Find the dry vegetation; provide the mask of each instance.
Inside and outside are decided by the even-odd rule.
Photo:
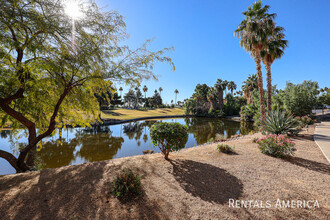
[[[298,150],[294,158],[286,161],[261,154],[252,140],[261,134],[245,137],[227,142],[231,146],[235,146],[235,155],[222,154],[216,150],[216,144],[207,145],[186,149],[179,152],[170,154],[170,161],[164,160],[162,155],[158,154],[139,156],[65,167],[15,175],[0,176],[0,211],[2,219],[224,219],[327,219],[330,211],[329,198],[330,167],[317,146],[312,139],[314,129],[310,128],[308,133],[301,134],[293,140],[297,143]],[[110,183],[122,168],[130,168],[137,174],[142,175],[143,194],[133,201],[122,203],[111,195]],[[318,200],[320,207],[315,209],[301,208],[296,209],[288,208],[236,208],[228,207],[228,199],[253,200],[270,200],[274,206],[276,199],[287,200]]]

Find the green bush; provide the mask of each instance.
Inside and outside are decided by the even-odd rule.
[[[285,89],[281,93],[281,97],[283,101],[285,107],[287,111],[296,116],[304,116],[310,114],[314,108],[317,104],[318,87],[318,83],[317,82],[309,81],[304,81],[303,83],[299,84],[287,83]]]
[[[184,148],[188,140],[188,128],[185,126],[178,123],[174,123],[160,122],[161,123],[156,123],[151,127],[150,134],[152,141],[152,142],[154,146],[158,146],[164,155],[166,160],[167,159],[168,159],[169,152],[176,151],[181,149]]]
[[[313,123],[317,122],[310,117],[308,116],[298,117],[300,116],[296,117],[296,121],[297,120],[301,122],[303,126],[310,125],[315,124]]]
[[[262,138],[257,141],[259,148],[262,153],[276,157],[282,158],[288,156],[292,156],[294,155],[294,151],[296,151],[295,144],[295,143],[291,141],[283,135],[270,134]]]
[[[116,197],[121,199],[125,199],[133,197],[141,194],[141,177],[138,175],[134,175],[131,169],[123,169],[120,175],[116,177],[116,178],[112,183],[113,188],[112,193]]]
[[[234,153],[234,148],[229,146],[230,145],[220,144],[218,145],[217,146],[217,150],[223,153],[230,154]]]
[[[241,116],[241,120],[244,121],[252,121],[254,120],[254,116],[258,113],[258,108],[253,104],[248,104],[246,105],[241,107],[240,116]]]
[[[267,116],[266,116],[264,121],[261,121],[261,123],[263,130],[269,133],[276,134],[287,134],[296,130],[297,130],[300,124],[296,119],[291,116],[287,116],[285,112],[281,112],[277,110],[276,110],[272,112]]]

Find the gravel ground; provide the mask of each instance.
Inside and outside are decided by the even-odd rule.
[[[330,192],[329,188],[330,178],[330,167],[312,138],[315,127],[311,126],[308,132],[303,132],[293,139],[296,143],[298,149],[294,158],[285,160],[263,155],[252,141],[253,137],[261,137],[260,133],[229,141],[228,145],[235,146],[236,155],[227,155],[216,151],[216,144],[212,144],[186,149],[179,152],[170,154],[170,161],[164,160],[162,154],[145,155],[64,167],[28,173],[0,176],[0,219],[135,219],[329,219],[330,213]],[[132,201],[124,203],[113,197],[110,192],[110,183],[122,168],[130,168],[136,173],[142,175],[143,194]],[[283,206],[283,201],[292,201],[289,209]],[[301,201],[301,206],[297,208],[297,200]],[[248,203],[245,208],[242,202]]]

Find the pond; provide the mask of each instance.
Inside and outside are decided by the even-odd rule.
[[[153,148],[149,133],[150,127],[155,123],[160,121],[169,122],[177,122],[184,125],[187,125],[189,134],[188,141],[185,148],[192,147],[206,143],[212,138],[223,136],[227,138],[236,134],[248,134],[253,128],[252,124],[242,123],[230,120],[210,118],[171,118],[173,119],[151,120],[140,121],[122,124],[89,128],[68,128],[59,130],[51,137],[44,139],[42,143],[38,147],[36,162],[38,169],[54,168],[69,165],[81,164],[87,162],[98,161],[137,155],[142,155],[144,150],[153,150],[160,153],[159,147]],[[10,152],[16,152],[19,146],[26,143],[27,139],[24,131],[20,131],[13,135],[11,131],[2,131],[0,134],[0,149]],[[15,173],[15,171],[5,159],[0,158],[0,175]]]

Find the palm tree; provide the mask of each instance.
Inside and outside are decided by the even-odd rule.
[[[213,88],[215,87],[210,87],[207,94],[207,99],[210,103],[211,105],[212,111],[214,111],[218,109],[217,101],[218,97],[218,93],[217,89]]]
[[[147,100],[146,97],[146,93],[148,90],[147,86],[145,85],[144,84],[143,91],[145,94],[145,107],[146,109],[146,104]]]
[[[236,82],[230,81],[228,84],[228,88],[231,92],[231,95],[233,95],[233,90],[236,90],[237,86],[235,83]]]
[[[258,79],[257,74],[251,74],[253,75],[249,75],[246,81],[243,82],[242,89],[244,93],[244,97],[247,99],[247,103],[249,104],[253,102],[253,100],[252,93],[254,89],[258,88]]]
[[[218,96],[218,98],[219,108],[222,109],[224,105],[223,102],[223,91],[225,90],[226,86],[226,81],[222,81],[221,79],[218,79],[214,86],[217,92]]]
[[[273,32],[268,38],[268,43],[267,45],[261,53],[262,59],[267,71],[267,109],[268,115],[272,110],[272,93],[271,66],[273,63],[275,59],[279,59],[284,55],[284,51],[288,44],[288,40],[284,40],[285,35],[283,34],[284,28],[277,26],[273,28]]]
[[[222,84],[223,84],[223,89],[225,92],[225,98],[226,96],[227,92],[226,94],[229,83],[227,80],[224,80]]]
[[[162,87],[159,87],[160,97],[161,95],[162,90],[163,91]]]
[[[121,86],[119,89],[121,98],[121,102],[122,100],[122,94],[123,88]]]
[[[177,102],[177,95],[179,92],[176,88],[174,92],[175,94],[175,106]]]
[[[261,120],[264,121],[265,117],[265,111],[263,83],[263,80],[261,68],[261,53],[266,47],[268,43],[267,38],[273,30],[269,28],[274,26],[273,20],[277,14],[268,14],[269,6],[267,5],[263,7],[262,6],[261,0],[258,1],[252,4],[252,7],[249,7],[247,11],[243,12],[245,18],[239,25],[237,30],[235,30],[235,34],[240,38],[240,44],[245,50],[251,54],[255,61],[258,78],[258,85],[260,101],[260,106]]]

